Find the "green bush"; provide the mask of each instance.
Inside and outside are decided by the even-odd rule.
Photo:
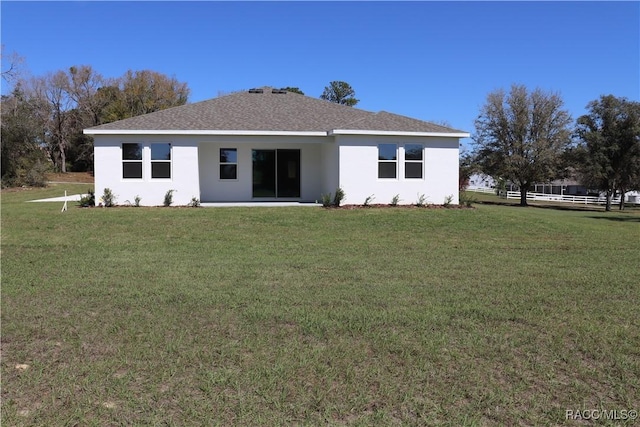
[[[104,207],[111,207],[115,206],[116,198],[111,189],[105,187],[102,197],[101,196],[102,202]]]
[[[401,199],[400,200],[399,194],[396,194],[392,199],[390,204],[392,205],[390,206],[397,206],[399,203]]]
[[[199,207],[200,205],[200,201],[198,198],[194,197],[192,197],[192,198],[188,205],[190,207]]]
[[[473,196],[471,195],[467,192],[461,192],[459,197],[460,199],[460,204],[462,204],[466,206],[467,207],[472,207],[472,203],[477,203],[477,199]]]
[[[443,205],[446,207],[450,207],[452,203],[454,195],[449,195],[445,197]]]
[[[333,199],[333,205],[337,207],[339,207],[341,203],[344,199],[346,195],[344,191],[341,187],[337,187],[335,195]]]
[[[46,187],[46,175],[47,167],[39,159],[28,171],[26,175],[25,180],[26,184],[33,187]]]
[[[418,194],[418,198],[416,202],[416,206],[421,207],[422,207],[426,204],[427,198],[424,194]]]
[[[332,204],[332,193],[327,193],[329,194],[323,194],[321,195],[323,208],[324,207],[330,207]]]
[[[323,207],[329,207],[333,206],[335,207],[339,207],[341,203],[344,199],[346,195],[342,188],[338,187],[336,190],[335,194],[332,199],[332,193],[324,194],[321,195]]]
[[[372,201],[376,198],[375,197],[373,194],[366,198],[364,202],[364,206],[370,206]]]
[[[95,195],[94,190],[90,189],[87,191],[87,195],[86,195],[82,197],[81,198],[79,202],[79,206],[84,207],[90,207],[95,206]]]
[[[164,200],[163,205],[166,207],[170,207],[173,202],[173,192],[177,191],[175,190],[171,189],[167,191],[164,197]]]

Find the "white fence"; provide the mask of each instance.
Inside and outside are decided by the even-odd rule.
[[[496,194],[496,190],[495,188],[483,187],[477,187],[471,188],[473,187],[467,187],[466,190],[467,191],[479,192],[484,193]]]
[[[606,204],[606,197],[602,196],[580,196],[568,195],[550,194],[531,192],[527,192],[527,201],[544,201],[561,202],[579,204],[593,204],[602,205]],[[520,199],[520,191],[502,191],[499,197],[510,199]],[[470,191],[495,194],[496,190],[493,188],[469,188],[466,190]],[[633,204],[640,204],[640,199],[636,196],[628,196],[624,203]],[[620,196],[617,197],[612,197],[611,201],[612,205],[620,204]]]
[[[543,201],[562,202],[578,204],[593,204],[602,205],[606,204],[606,197],[602,196],[579,196],[569,195],[547,194],[541,193],[527,192],[527,201]],[[506,199],[520,199],[520,191],[509,191],[501,193],[501,197],[505,197],[506,192]],[[619,204],[620,200],[620,196],[611,198],[611,204],[614,205]],[[635,203],[635,201],[625,201],[625,203]]]

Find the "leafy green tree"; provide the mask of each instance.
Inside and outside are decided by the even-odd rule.
[[[1,124],[0,147],[1,173],[3,186],[38,185],[43,185],[45,180],[44,173],[46,166],[45,152],[41,148],[41,144],[44,139],[43,128],[37,120],[38,100],[30,97],[24,92],[20,84],[18,83],[10,95],[3,95],[0,103],[2,119]]]
[[[285,87],[280,89],[280,90],[284,90],[288,92],[296,93],[302,95],[304,95],[303,91],[301,90],[297,87]]]
[[[530,93],[524,85],[512,85],[508,94],[502,89],[490,93],[475,123],[476,132],[473,136],[475,154],[480,170],[496,179],[506,179],[518,185],[520,189],[520,206],[527,206],[527,193],[530,186],[537,182],[547,182],[562,175],[563,169],[563,160],[562,153],[569,147],[571,132],[569,128],[571,118],[568,112],[563,109],[563,101],[558,94],[545,92],[538,88]]]
[[[624,193],[630,190],[640,190],[640,103],[609,95],[605,95],[587,105],[589,113],[578,118],[576,132],[579,142],[576,152],[576,166],[582,178],[584,184],[604,192],[606,196],[606,210],[611,211],[611,199],[617,190],[621,194],[620,209],[624,209]]]
[[[479,172],[477,163],[475,158],[474,153],[467,151],[461,151],[459,159],[459,190],[464,190],[469,184],[470,177],[475,173]]]
[[[355,91],[348,83],[341,81],[332,81],[324,90],[320,97],[322,99],[332,102],[353,107],[360,101],[355,98]]]

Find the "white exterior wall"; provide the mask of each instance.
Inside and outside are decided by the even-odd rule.
[[[146,206],[155,206],[162,205],[167,191],[173,189],[173,205],[187,205],[193,197],[199,198],[198,149],[189,137],[147,136],[95,135],[94,140],[94,155],[95,163],[94,168],[96,203],[102,195],[105,188],[111,189],[116,197],[116,204],[125,204],[128,200],[132,205],[137,195],[141,197],[140,204]],[[143,179],[122,179],[122,143],[143,143]],[[166,143],[171,143],[171,179],[151,179],[151,152],[150,144],[155,142]]]
[[[217,136],[209,137],[197,136],[95,135],[94,139],[95,177],[95,190],[97,199],[103,194],[105,188],[110,188],[116,197],[116,204],[134,203],[135,196],[141,196],[141,205],[150,206],[162,205],[167,191],[174,188],[173,205],[187,205],[194,196],[204,202],[252,201],[252,149],[300,149],[301,197],[294,200],[307,201],[321,200],[323,188],[323,151],[322,144],[326,144],[329,138],[307,137],[265,137]],[[172,160],[171,179],[151,179],[151,160],[150,144],[156,142],[172,143]],[[143,143],[143,179],[122,179],[122,143]],[[236,148],[238,156],[238,180],[219,180],[219,148]],[[266,201],[283,199],[259,198],[254,200]]]
[[[171,189],[176,190],[173,195],[174,205],[187,205],[194,196],[202,201],[235,201],[270,200],[252,198],[252,149],[301,149],[301,194],[300,201],[321,201],[321,194],[334,193],[339,186],[346,192],[345,204],[362,204],[368,196],[374,195],[373,203],[389,203],[397,193],[402,204],[414,204],[420,195],[425,194],[427,203],[442,204],[447,196],[453,195],[452,203],[458,203],[458,170],[459,138],[431,137],[404,137],[356,135],[346,135],[330,137],[262,136],[203,136],[95,135],[95,192],[98,199],[107,187],[115,194],[117,204],[133,203],[136,196],[140,196],[142,205],[155,206],[163,204],[165,193]],[[122,179],[122,143],[143,143],[143,179]],[[171,179],[151,179],[150,143],[172,143]],[[398,144],[397,179],[378,179],[378,146],[381,142]],[[424,145],[423,179],[404,179],[404,147],[407,143]],[[219,180],[219,148],[236,148],[238,156],[238,180]]]
[[[339,149],[337,143],[333,140],[330,142],[326,143],[321,146],[322,152],[321,160],[323,171],[321,193],[324,194],[334,194],[339,185]]]
[[[205,137],[198,143],[199,157],[201,200],[205,202],[227,202],[256,200],[261,201],[271,201],[284,200],[279,198],[264,198],[252,199],[252,149],[300,149],[300,181],[301,189],[300,198],[294,200],[307,201],[321,200],[322,182],[322,149],[321,144],[326,144],[327,137],[252,137],[230,136]],[[237,149],[238,164],[237,169],[238,180],[221,180],[219,174],[220,167],[219,158],[219,152],[221,148]]]
[[[395,195],[399,195],[401,204],[414,204],[423,193],[426,198],[426,203],[443,204],[446,197],[453,196],[452,203],[459,204],[458,178],[459,172],[459,138],[427,137],[402,137],[357,135],[359,136],[342,136],[336,137],[339,148],[339,185],[346,193],[344,204],[362,204],[369,195],[374,197],[372,203],[389,204]],[[382,143],[392,143],[398,146],[397,174],[395,179],[378,179],[378,145]],[[420,144],[424,145],[423,160],[423,179],[404,179],[404,144]]]

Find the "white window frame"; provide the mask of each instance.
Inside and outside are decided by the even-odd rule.
[[[218,175],[219,180],[225,182],[234,181],[238,180],[239,165],[238,167],[238,148],[229,148],[221,147],[218,152],[218,158],[219,162]],[[235,165],[236,169],[235,172],[235,178],[223,178],[221,173],[222,167],[227,165]],[[221,156],[221,152],[224,150],[234,151],[236,154],[236,162],[223,162],[220,160]]]
[[[423,144],[413,143],[407,143],[403,145],[404,159],[404,179],[409,180],[424,180],[425,173],[424,168],[425,149]],[[407,147],[411,146],[420,147],[421,160],[407,159]],[[420,164],[420,177],[407,177],[407,164]]]
[[[389,180],[397,180],[399,176],[398,170],[399,162],[398,163],[399,143],[378,143],[376,148],[377,150],[377,159],[378,171],[377,175],[378,179]],[[380,160],[380,150],[382,145],[391,145],[395,146],[395,160]],[[380,164],[391,164],[392,162],[395,166],[395,172],[394,177],[381,177],[380,170]]]
[[[145,148],[143,142],[122,142],[120,147],[121,149],[121,180],[143,180],[145,175],[144,170],[144,154]],[[140,146],[140,159],[124,159],[124,155],[125,151],[124,149],[124,145],[136,145]],[[137,163],[140,164],[140,177],[125,177],[124,164],[133,164]]]
[[[149,144],[150,178],[153,180],[171,180],[173,177],[173,169],[172,165],[173,155],[173,144],[170,142],[152,142]],[[169,159],[164,159],[160,160],[156,159],[153,159],[153,146],[156,145],[169,145]],[[153,177],[153,165],[159,163],[169,163],[169,177]]]

